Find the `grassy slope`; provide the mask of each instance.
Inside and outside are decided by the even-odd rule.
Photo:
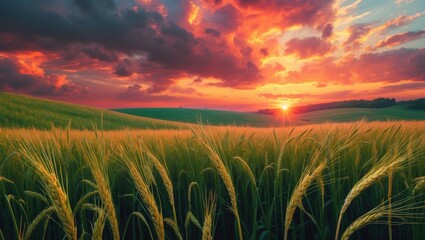
[[[307,119],[311,122],[318,123],[328,121],[344,122],[347,121],[356,121],[360,120],[364,118],[369,121],[401,120],[425,120],[425,111],[408,109],[404,106],[397,105],[392,107],[376,109],[351,108],[341,109],[336,109],[317,111],[296,115],[295,116],[296,119]]]
[[[281,126],[283,117],[279,117],[250,113],[233,112],[212,110],[194,109],[160,108],[130,108],[128,109],[113,109],[116,111],[133,115],[182,122],[197,122],[200,116],[203,121],[212,124],[229,124],[259,126]],[[285,117],[285,126],[290,119],[292,125],[299,125],[311,123],[319,123],[329,121],[337,122],[356,121],[360,120],[364,118],[370,121],[401,120],[425,120],[425,111],[408,109],[403,106],[396,106],[380,109],[366,109],[358,108],[336,109],[317,111],[293,115],[289,114],[290,117]]]
[[[0,128],[4,127],[17,128],[25,128],[50,129],[52,124],[56,127],[66,127],[71,120],[71,128],[76,129],[92,129],[94,123],[97,127],[101,127],[101,117],[103,113],[103,121],[104,129],[110,130],[114,129],[135,128],[176,128],[184,125],[182,124],[140,117],[131,116],[107,110],[93,108],[35,98],[14,94],[0,92]]]
[[[216,125],[233,125],[266,126],[277,126],[280,124],[278,118],[273,116],[250,113],[224,111],[200,109],[170,108],[129,108],[125,109],[113,109],[116,111],[133,115],[154,118],[173,121],[196,123],[200,118],[205,123]]]

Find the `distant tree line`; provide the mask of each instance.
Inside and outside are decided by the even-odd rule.
[[[397,104],[402,104],[407,105],[406,107],[410,109],[420,109],[425,110],[425,98],[407,101],[397,102],[395,98],[378,98],[371,100],[352,100],[335,102],[316,104],[295,107],[291,109],[291,113],[302,113],[314,111],[331,109],[342,108],[383,108],[393,106]],[[256,112],[260,114],[272,115],[276,115],[280,113],[282,109],[262,109]]]
[[[420,98],[420,99],[404,101],[401,101],[397,102],[397,104],[402,105],[406,105],[406,108],[420,110],[425,110],[425,98]]]

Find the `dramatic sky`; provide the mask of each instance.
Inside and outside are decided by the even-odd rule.
[[[0,90],[100,107],[175,107],[208,108],[246,111],[279,106],[283,104],[297,105],[351,99],[372,99],[378,97],[394,97],[400,100],[425,97],[425,0],[198,0],[0,0]]]

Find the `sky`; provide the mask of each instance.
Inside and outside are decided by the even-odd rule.
[[[104,108],[141,107],[179,107],[250,111],[287,105],[303,105],[335,101],[389,97],[401,100],[425,97],[425,0],[164,0],[0,0],[0,91],[11,92]]]

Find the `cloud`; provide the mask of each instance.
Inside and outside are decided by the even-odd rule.
[[[395,0],[396,5],[397,4],[410,3],[415,2],[415,0]]]
[[[389,32],[390,31],[406,25],[407,25],[425,14],[425,12],[420,12],[422,13],[417,13],[413,15],[401,15],[394,19],[392,19],[386,22],[382,25],[377,28],[377,32],[380,34],[384,34]]]
[[[96,59],[101,61],[110,62],[114,62],[118,60],[118,57],[116,53],[109,51],[106,50],[102,48],[96,46],[94,47],[85,47],[81,49],[81,51],[91,58]]]
[[[254,9],[263,13],[268,14],[278,20],[282,25],[287,26],[295,24],[310,25],[314,25],[318,23],[322,24],[328,20],[332,19],[334,15],[334,11],[332,7],[333,1],[311,1],[307,0],[291,1],[278,1],[256,0],[235,0],[235,5],[240,6],[243,8],[248,8]],[[280,16],[275,13],[279,12]]]
[[[45,74],[44,72],[40,74],[36,74],[24,73],[22,66],[17,62],[8,58],[0,57],[0,90],[7,91],[13,91],[38,95],[63,95],[85,93],[86,89],[79,86],[73,83],[67,82],[64,76],[52,74]]]
[[[322,88],[327,87],[327,85],[329,84],[320,82],[313,85],[317,88]]]
[[[235,6],[231,4],[228,4],[216,10],[212,16],[211,15],[211,20],[214,24],[216,26],[222,31],[226,31],[226,32],[235,30],[239,25],[241,18],[239,11],[235,8]]]
[[[332,48],[330,44],[317,37],[307,37],[309,38],[304,38],[302,39],[298,38],[294,38],[288,41],[286,44],[287,47],[285,51],[286,54],[294,54],[298,56],[298,57],[302,59],[309,58],[313,56],[322,56],[331,51]]]
[[[116,6],[113,0],[74,0],[74,1],[78,6],[80,9],[86,12],[92,13],[96,11],[103,10],[105,9],[112,10],[116,8]]]
[[[166,95],[153,95],[149,93],[149,91],[144,90],[141,85],[137,84],[136,84],[128,86],[129,87],[123,91],[117,94],[116,97],[117,100],[146,103],[149,102],[162,102],[166,101],[171,102],[178,102],[183,100],[187,100],[189,98],[182,97],[178,97]]]
[[[117,65],[116,65],[114,73],[115,74],[118,76],[123,77],[128,77],[132,75],[133,75],[133,68],[131,62],[127,59],[126,59],[122,61]]]
[[[402,91],[406,91],[414,89],[417,90],[421,89],[425,89],[425,83],[419,82],[414,82],[410,83],[406,83],[394,85],[388,85],[381,87],[381,90],[388,91],[397,92]]]
[[[329,23],[323,28],[322,33],[322,38],[326,38],[330,37],[333,33],[333,25],[330,23]]]
[[[321,59],[313,63],[304,65],[299,71],[292,71],[288,73],[287,82],[299,83],[304,82],[315,82],[341,84],[355,84],[361,82],[399,82],[404,80],[421,81],[425,81],[425,49],[410,49],[402,48],[402,49],[386,51],[381,53],[374,53],[362,54],[357,58],[353,57],[347,58],[341,61],[337,62],[330,58]]]
[[[379,42],[371,49],[374,50],[385,47],[392,47],[416,40],[425,37],[425,30],[421,31],[412,31],[393,35],[386,38],[386,39]]]
[[[193,83],[202,83],[203,81],[203,79],[199,77],[196,77],[193,81]]]
[[[89,1],[86,6],[78,0],[77,4],[80,9],[84,9],[83,13],[76,11],[65,12],[64,14],[46,10],[46,3],[56,4],[46,0],[37,4],[30,2],[0,2],[0,28],[4,33],[16,38],[23,34],[30,39],[34,38],[35,42],[31,43],[36,48],[46,50],[52,47],[62,47],[92,44],[94,48],[82,48],[83,52],[92,58],[105,61],[116,61],[115,51],[130,56],[134,54],[145,55],[148,60],[159,65],[164,69],[170,69],[206,77],[214,77],[221,81],[221,86],[240,88],[251,88],[257,83],[261,81],[260,71],[250,59],[242,59],[238,56],[228,51],[223,51],[223,46],[215,46],[205,39],[195,37],[193,33],[173,23],[166,21],[162,15],[156,12],[147,12],[142,9],[123,9],[117,14],[110,3],[99,7],[92,5],[97,1]],[[232,23],[227,21],[237,21],[237,10],[231,5],[226,5],[215,12],[217,22],[223,21],[222,26],[229,29],[236,27],[237,23],[232,27]],[[114,73],[119,75],[128,74],[120,64]],[[47,39],[51,42],[50,47],[43,42]],[[106,54],[102,49],[107,49],[111,54]],[[211,28],[208,32],[217,35]],[[97,14],[101,10],[103,14]]]
[[[352,25],[348,28],[349,36],[347,39],[343,44],[344,45],[346,49],[355,49],[359,48],[364,41],[362,38],[366,37],[372,29],[372,25],[368,24],[356,24]]]
[[[262,94],[258,94],[259,96],[270,99],[302,99],[306,97],[310,97],[312,95],[310,94],[305,93],[297,94],[277,94],[266,93]]]
[[[217,30],[213,28],[207,28],[203,31],[205,31],[205,33],[214,37],[220,37],[220,35],[221,33]]]

